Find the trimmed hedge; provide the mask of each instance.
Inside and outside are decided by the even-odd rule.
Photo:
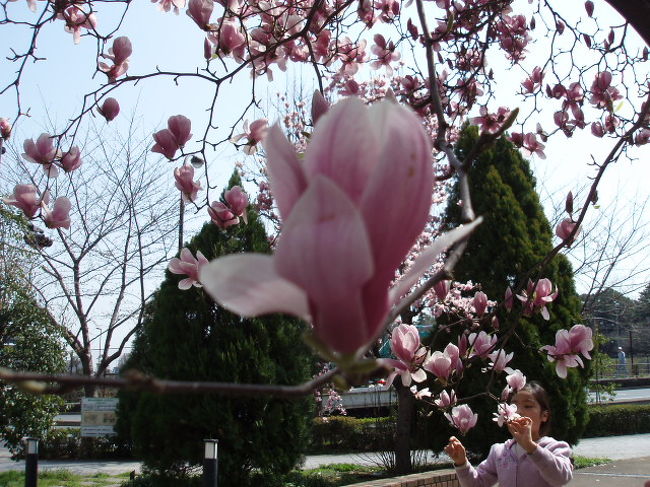
[[[589,411],[589,420],[583,437],[597,437],[646,433],[650,433],[650,405],[609,405],[607,406],[590,406]]]
[[[46,460],[72,459],[79,460],[95,459],[116,460],[133,459],[130,445],[116,437],[86,438],[80,438],[80,429],[76,428],[51,429],[39,442],[39,458]]]
[[[394,434],[394,420],[390,418],[368,418],[360,419],[348,417],[332,417],[328,418],[316,418],[314,424],[312,442],[308,453],[326,453],[381,450],[391,448]],[[650,405],[610,405],[606,406],[588,406],[589,419],[583,438],[646,433],[650,433]],[[426,432],[418,428],[417,435],[415,442],[417,448],[429,448]]]
[[[395,427],[393,418],[357,418],[340,416],[325,418],[315,418],[312,431],[312,439],[306,454],[358,452],[388,450],[392,449]],[[52,430],[39,443],[39,456],[43,459],[125,459],[132,458],[130,446],[120,442],[116,437],[86,439],[83,443],[79,435],[79,429],[69,428]],[[589,420],[584,437],[597,437],[632,434],[650,433],[650,405],[611,405],[607,406],[589,406]],[[415,444],[417,448],[429,448],[427,431],[418,427],[416,433]]]

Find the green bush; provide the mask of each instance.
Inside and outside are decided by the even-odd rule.
[[[645,433],[650,433],[650,405],[609,405],[607,406],[591,406],[589,409],[589,420],[585,432],[584,437],[596,437]]]
[[[346,452],[355,451],[372,451],[379,450],[385,447],[390,448],[393,438],[395,426],[393,418],[356,418],[340,416],[322,418],[315,418],[312,429],[312,439],[309,449],[310,453]]]
[[[87,438],[82,441],[80,434],[80,430],[76,428],[67,428],[63,429],[51,429],[39,442],[39,458],[47,460],[52,460],[73,459],[77,460],[92,459],[104,459],[108,460],[113,459],[131,459],[132,455],[131,448],[129,444],[115,437]]]
[[[121,487],[201,487],[203,484],[201,475],[180,475],[149,473],[144,473],[141,475],[136,476],[134,480],[129,480],[122,483]]]

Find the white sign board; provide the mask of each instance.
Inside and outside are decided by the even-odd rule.
[[[82,398],[81,403],[81,437],[99,437],[116,435],[114,428],[117,420],[116,413],[119,400],[116,398]]]

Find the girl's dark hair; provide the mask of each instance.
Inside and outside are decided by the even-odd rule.
[[[534,381],[528,381],[524,387],[520,390],[530,392],[540,406],[542,412],[547,410],[548,414],[548,419],[544,422],[540,424],[540,431],[539,429],[540,436],[546,436],[550,433],[551,427],[551,420],[552,418],[550,406],[550,400],[548,394],[542,385],[538,381],[532,380]]]

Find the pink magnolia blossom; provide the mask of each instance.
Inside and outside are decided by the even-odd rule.
[[[642,128],[635,136],[634,141],[635,145],[639,146],[647,144],[650,140],[650,130],[646,128]]]
[[[499,107],[496,114],[489,114],[486,106],[480,106],[480,116],[470,119],[470,122],[481,127],[481,131],[490,134],[497,133],[501,128],[510,115],[510,110],[504,107]]]
[[[247,223],[246,210],[249,204],[249,200],[247,195],[240,186],[234,186],[223,194],[225,202],[235,216],[240,217]]]
[[[507,311],[511,311],[514,303],[514,296],[512,290],[510,286],[509,285],[505,292],[504,299],[504,306]]]
[[[378,69],[385,65],[386,69],[386,73],[388,76],[392,76],[393,70],[391,64],[399,60],[401,55],[395,51],[395,44],[391,41],[387,42],[383,35],[379,34],[375,34],[374,39],[375,44],[371,48],[372,53],[377,56],[377,60],[371,62],[372,69]]]
[[[467,338],[468,344],[471,348],[470,357],[477,356],[485,358],[494,348],[498,339],[497,335],[488,335],[485,331],[481,331],[478,333],[471,333]]]
[[[189,0],[187,14],[202,30],[209,31],[211,30],[210,19],[214,6],[214,2],[211,0]]]
[[[33,185],[22,185],[20,184],[15,186],[14,192],[10,197],[2,198],[2,201],[7,204],[14,206],[22,210],[26,217],[33,218],[41,207],[41,200],[39,197],[37,188]]]
[[[528,133],[523,136],[523,138],[521,146],[524,148],[524,152],[531,156],[536,155],[542,159],[546,158],[544,151],[545,145],[537,140],[536,134],[532,133]]]
[[[431,145],[416,115],[395,103],[384,101],[367,108],[359,99],[350,98],[337,103],[320,120],[301,162],[277,124],[271,128],[264,144],[268,158],[267,168],[274,197],[283,221],[283,230],[274,255],[239,254],[219,258],[202,271],[202,280],[208,292],[225,307],[246,316],[282,311],[302,317],[310,316],[315,337],[332,352],[348,355],[358,353],[379,335],[391,304],[411,287],[423,270],[421,266],[389,295],[389,289],[394,274],[427,222],[434,180],[431,164]]]
[[[507,354],[504,349],[497,349],[488,355],[488,357],[491,361],[489,365],[491,369],[497,372],[502,372],[504,371],[511,375],[515,371],[506,365],[513,359],[514,353]]]
[[[42,133],[34,144],[33,139],[26,139],[23,144],[24,152],[21,156],[28,161],[42,165],[45,172],[51,177],[58,177],[58,169],[54,164],[54,159],[61,157],[61,151],[56,148],[53,139],[46,133]]]
[[[312,124],[315,126],[317,122],[329,109],[329,104],[319,90],[316,90],[312,98],[311,112],[312,120]]]
[[[170,116],[168,122],[168,128],[180,148],[183,148],[190,139],[192,135],[191,130],[191,121],[186,117],[182,115]]]
[[[199,190],[201,190],[201,186],[199,182],[193,180],[194,174],[194,168],[190,165],[185,164],[178,168],[174,169],[175,184],[176,188],[180,190],[184,201],[194,201],[196,198]]]
[[[250,123],[250,129],[247,120],[244,125],[244,132],[235,136],[231,140],[234,144],[243,138],[247,139],[243,147],[243,151],[248,155],[256,153],[258,149],[257,146],[266,136],[269,129],[267,119],[260,119]]]
[[[99,62],[99,69],[107,75],[109,82],[113,82],[128,71],[128,62],[129,58],[132,53],[132,45],[128,37],[122,36],[115,39],[112,46],[109,50],[109,54],[105,55],[101,55],[105,58],[112,60],[113,64],[112,67],[103,62]]]
[[[544,319],[548,321],[551,317],[546,306],[557,298],[558,294],[557,288],[553,289],[552,283],[548,278],[537,280],[536,284],[529,280],[527,290],[523,291],[521,295],[517,295],[517,298],[524,303],[524,307],[523,312],[524,316],[530,316],[535,312],[539,311]]]
[[[154,3],[158,3],[158,7],[159,11],[170,12],[172,9],[177,16],[181,9],[185,7],[186,1],[184,0],[150,0]]]
[[[12,128],[12,126],[8,119],[0,117],[0,138],[5,139],[3,140],[8,140],[11,134]]]
[[[601,122],[597,121],[591,124],[591,131],[594,136],[601,138],[605,135],[605,132]]]
[[[192,134],[190,133],[191,127],[191,121],[186,117],[182,115],[170,116],[168,122],[168,128],[158,131],[152,135],[156,143],[152,148],[152,152],[157,152],[162,154],[166,157],[171,160],[175,158],[178,149],[184,147],[185,143],[191,138]]]
[[[463,405],[457,406],[452,409],[451,414],[445,412],[445,416],[453,426],[457,428],[462,434],[465,434],[476,425],[478,419],[478,415],[474,413],[468,405],[464,404]]]
[[[82,165],[82,161],[80,151],[77,146],[73,146],[68,152],[64,153],[61,159],[60,163],[63,170],[67,173],[71,172],[77,169]]]
[[[506,377],[506,381],[509,387],[514,391],[519,391],[525,386],[526,382],[526,376],[518,369],[516,369]]]
[[[416,327],[412,325],[401,324],[393,330],[391,338],[391,349],[397,360],[390,360],[386,361],[397,368],[400,372],[403,385],[408,386],[412,379],[416,382],[421,382],[426,380],[426,373],[421,366],[426,357],[427,353],[425,348],[421,346],[419,333]],[[400,364],[395,364],[395,362],[400,362]]]
[[[416,399],[420,400],[424,398],[431,397],[432,395],[431,390],[430,392],[429,388],[424,388],[418,391],[416,386],[415,385],[410,388],[410,390],[414,395]]]
[[[64,197],[58,197],[55,202],[52,210],[50,210],[44,203],[42,213],[45,224],[48,228],[64,228],[68,229],[70,226],[70,221],[69,212],[71,208],[71,204],[68,198]]]
[[[617,89],[611,86],[612,78],[612,74],[607,71],[597,73],[597,74],[590,88],[592,96],[590,102],[599,108],[605,108],[612,110],[613,101],[623,98],[623,97]]]
[[[208,213],[213,223],[217,225],[218,227],[223,229],[239,224],[240,220],[226,204],[222,202],[214,201],[208,208]]]
[[[472,301],[472,305],[477,316],[480,317],[484,314],[487,308],[488,303],[488,299],[486,294],[481,291],[477,291]]]
[[[120,108],[119,104],[115,98],[109,97],[103,102],[102,106],[97,108],[98,113],[103,116],[106,120],[108,122],[112,121],[119,114]]]
[[[435,405],[440,408],[447,408],[456,404],[456,392],[452,389],[449,393],[445,390],[442,391],[438,397],[439,398],[433,401]]]
[[[577,223],[570,218],[566,218],[559,223],[556,228],[555,233],[561,240],[566,241],[576,227]],[[580,231],[579,227],[571,241],[567,242],[567,246],[571,245],[577,236]]]
[[[180,255],[180,259],[175,257],[169,261],[168,269],[175,274],[187,275],[187,278],[181,280],[178,284],[178,288],[182,290],[187,290],[193,286],[198,287],[202,287],[200,280],[200,271],[208,262],[208,261],[199,249],[197,252],[196,259],[188,248],[182,248]]]
[[[497,407],[497,412],[492,414],[494,415],[493,421],[497,422],[498,426],[501,427],[506,424],[511,420],[519,418],[520,416],[517,412],[517,406],[514,404],[499,403]]]
[[[531,74],[522,84],[525,93],[533,93],[536,89],[540,87],[544,77],[544,74],[540,66],[534,68]]]
[[[444,301],[450,290],[451,282],[450,280],[442,280],[434,284],[433,288],[435,293],[437,297],[440,301]]]
[[[97,26],[97,20],[96,16],[93,12],[87,13],[79,7],[75,5],[71,5],[62,12],[57,15],[57,18],[63,19],[66,24],[64,28],[65,31],[73,34],[73,39],[75,44],[79,44],[81,37],[82,29],[91,30],[95,30]]]
[[[243,58],[246,41],[246,35],[234,21],[223,21],[220,26],[218,32],[212,33],[209,34],[208,38],[216,47],[217,53],[221,53],[227,56],[232,54],[237,59]]]
[[[567,368],[584,366],[583,362],[579,355],[580,353],[587,359],[591,359],[589,352],[593,349],[592,329],[583,325],[579,324],[573,326],[570,330],[557,330],[555,345],[546,345],[540,349],[547,352],[549,361],[556,362],[556,372],[559,377],[563,378],[567,378]]]
[[[174,136],[169,129],[163,129],[153,134],[153,136],[155,143],[150,151],[159,153],[171,160],[175,158],[179,147]]]
[[[423,368],[433,374],[439,379],[441,383],[446,384],[449,377],[454,368],[452,364],[452,358],[444,352],[435,351],[424,361]]]

